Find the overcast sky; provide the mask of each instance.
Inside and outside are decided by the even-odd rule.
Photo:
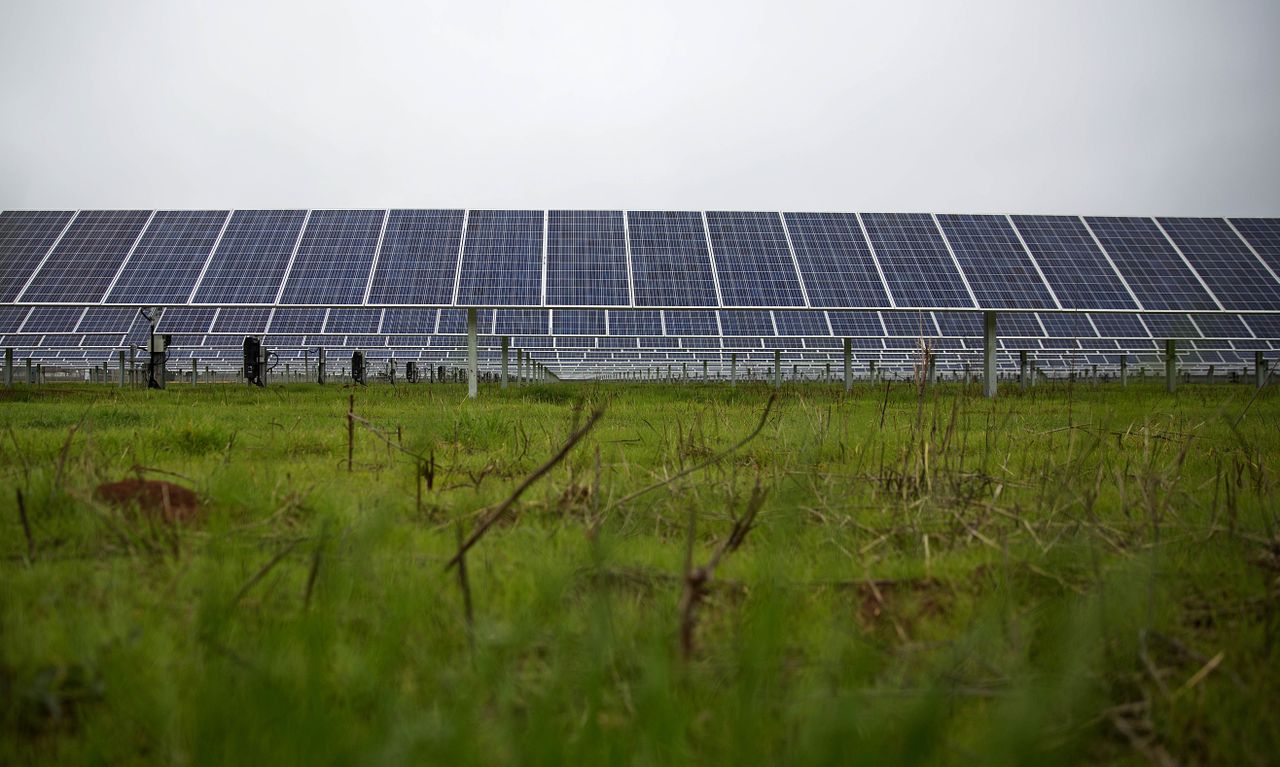
[[[1280,3],[1201,0],[904,3],[722,2],[231,2],[5,0],[0,6],[0,208],[191,207],[542,207],[1280,215]]]

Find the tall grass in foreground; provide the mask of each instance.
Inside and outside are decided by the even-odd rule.
[[[824,385],[785,387],[756,437],[729,451],[759,423],[771,390],[756,386],[561,385],[486,391],[473,403],[455,385],[359,389],[348,472],[348,389],[175,386],[163,394],[76,385],[0,394],[0,552],[1,759],[6,762],[323,763],[888,763],[1269,762],[1280,749],[1278,634],[1280,399],[1231,386],[1187,386],[1171,397],[1151,386],[1048,385],[983,401],[975,387],[860,386],[851,397]],[[96,485],[131,476],[171,480],[195,488],[206,505],[200,521],[181,524],[95,500]],[[602,405],[606,415],[478,540],[465,557],[471,620],[455,573],[444,569],[459,544]],[[688,625],[689,572],[715,558]]]

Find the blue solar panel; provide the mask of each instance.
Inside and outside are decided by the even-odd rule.
[[[76,332],[89,333],[127,333],[134,327],[135,323],[145,324],[145,320],[141,318],[137,309],[131,308],[101,307],[92,307],[87,310],[76,327]]]
[[[272,310],[260,308],[239,308],[235,309],[221,309],[217,314],[211,332],[216,333],[250,333],[259,334],[265,332]]]
[[[30,301],[99,301],[135,242],[150,216],[150,211],[85,211],[78,214],[62,238],[52,250],[21,298]]]
[[[1144,315],[1142,319],[1154,337],[1161,339],[1200,338],[1201,334],[1186,314],[1173,314],[1171,315]]]
[[[274,303],[307,213],[300,210],[239,210],[234,212],[225,232],[193,297],[194,303]]]
[[[847,213],[784,213],[784,218],[811,305],[817,307],[886,307],[891,303],[856,215]]]
[[[440,311],[439,316],[438,334],[463,334],[467,332],[466,321],[467,309],[445,309]],[[488,309],[477,310],[477,333],[491,334],[495,315],[494,310]],[[541,329],[537,332],[546,332]]]
[[[938,329],[931,314],[927,312],[881,312],[880,315],[889,336],[920,337],[931,337],[939,335]]]
[[[1219,218],[1160,218],[1158,222],[1226,309],[1269,309],[1280,308],[1280,284],[1259,261],[1224,220]]]
[[[632,211],[627,213],[636,305],[641,306],[716,306],[717,298],[701,213],[674,211]]]
[[[594,334],[603,335],[605,331],[605,312],[601,310],[588,310],[561,309],[552,311],[552,332],[557,335],[573,335]]]
[[[936,312],[933,317],[937,323],[941,335],[949,337],[981,337],[983,333],[983,320],[982,315],[972,313],[954,312]],[[1003,335],[1012,335],[1008,333],[999,332],[1002,321],[998,326],[998,334]],[[1004,321],[1006,316],[1001,316],[999,320]]]
[[[820,312],[788,311],[778,311],[773,312],[778,334],[785,336],[809,336],[830,335],[830,331],[826,324],[824,313]]]
[[[23,322],[30,311],[27,307],[0,306],[0,333],[13,333],[18,332]]]
[[[429,334],[435,331],[437,316],[437,309],[397,309],[389,308],[384,311],[381,328],[381,332],[385,333],[408,334]]]
[[[295,334],[322,333],[327,310],[322,308],[277,308],[272,315],[268,329],[272,334],[285,333]]]
[[[13,301],[20,291],[71,219],[74,213],[70,211],[6,211],[0,214],[0,301]]]
[[[973,302],[931,216],[927,214],[871,214],[862,214],[864,226],[884,272],[888,286],[898,306],[915,307],[939,306],[973,307]]]
[[[324,329],[324,333],[374,333],[378,332],[383,310],[379,309],[331,309],[328,313],[328,317]]]
[[[1016,227],[1063,307],[1070,309],[1134,309],[1138,308],[1084,224],[1077,216],[1012,216]]]
[[[1151,338],[1150,334],[1137,315],[1123,314],[1091,314],[1090,318],[1103,338]]]
[[[610,310],[609,317],[610,334],[635,336],[648,335],[662,335],[662,320],[660,312],[656,310],[637,310],[633,311],[619,310]]]
[[[779,213],[756,212],[713,212],[706,213],[707,221],[723,304],[741,306],[805,306],[804,297]]]
[[[186,303],[230,212],[225,211],[157,211],[110,292],[106,298],[106,302],[135,303]]]
[[[938,221],[979,305],[985,308],[1042,308],[1055,306],[1053,299],[1018,237],[1004,216],[988,215],[961,215],[939,214]]]
[[[211,308],[192,308],[177,307],[167,309],[163,312],[157,325],[157,332],[178,333],[204,333],[209,331],[218,311]]]
[[[675,311],[669,310],[664,312],[664,323],[667,336],[718,335],[720,331],[717,325],[716,313],[712,311]]]
[[[32,309],[21,329],[25,333],[49,332],[54,333],[68,333],[74,331],[84,311],[82,308],[44,307],[37,307]]]
[[[728,310],[719,312],[721,329],[725,336],[774,336],[775,332],[772,317],[770,311],[757,311],[743,310],[737,311]]]
[[[464,219],[463,210],[391,210],[389,216],[369,295],[370,303],[396,303],[451,304],[452,300]]]
[[[1216,304],[1152,220],[1138,217],[1088,217],[1086,221],[1110,256],[1132,290],[1147,309],[1216,309]]]
[[[1280,219],[1272,218],[1234,218],[1229,221],[1276,274],[1280,275]]]
[[[547,303],[562,305],[626,305],[630,303],[627,269],[627,253],[622,211],[564,211],[552,210],[548,214],[547,278]]]
[[[1039,317],[1050,337],[1059,338],[1097,337],[1097,334],[1086,316],[1079,314],[1041,313]]]
[[[1244,319],[1246,323],[1258,338],[1273,339],[1280,339],[1280,315],[1251,315]]]
[[[494,211],[469,211],[459,280],[457,303],[465,305],[536,305],[541,303],[543,212],[526,210]]]
[[[549,312],[545,310],[529,309],[506,309],[497,311],[494,320],[494,332],[500,335],[510,336],[520,334],[544,334],[548,332],[550,320]]]
[[[318,210],[311,213],[279,301],[286,304],[362,304],[386,212],[381,210]]]
[[[1192,321],[1197,325],[1205,338],[1222,339],[1230,339],[1251,338],[1252,334],[1239,315],[1209,314],[1198,314],[1191,317]]]
[[[882,336],[886,333],[878,312],[853,312],[831,311],[827,313],[834,333],[838,336]]]

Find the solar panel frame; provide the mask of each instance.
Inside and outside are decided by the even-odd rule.
[[[103,299],[105,303],[164,304],[185,303],[207,263],[214,246],[232,214],[227,210],[161,210],[154,213]]]
[[[188,303],[223,305],[275,303],[293,253],[299,242],[310,210],[234,210],[203,274],[197,281]]]
[[[889,307],[893,305],[878,262],[868,242],[857,213],[818,213],[789,212],[781,214],[809,306],[850,308],[859,307]]]
[[[78,211],[2,211],[0,215],[0,302],[14,301],[25,288],[38,269],[69,228]]]
[[[727,306],[806,306],[807,302],[787,233],[780,214],[773,212],[709,211],[704,214],[721,304]]]
[[[16,300],[21,301],[74,303],[97,303],[102,299],[128,255],[139,240],[153,212],[142,210],[80,211],[32,276]]]
[[[458,274],[458,256],[461,249],[467,211],[460,209],[392,209],[389,213],[364,303],[449,305],[453,301]]]
[[[631,303],[627,230],[623,210],[549,210],[547,216],[546,265],[546,304],[562,306],[626,306]]]
[[[634,302],[637,307],[657,306],[712,307],[720,305],[706,231],[701,213],[686,211],[627,211],[629,246],[632,267]]]
[[[959,264],[968,286],[980,307],[987,309],[1032,309],[1059,306],[1053,294],[1007,217],[998,215],[940,214],[935,217],[946,242]]]
[[[1218,218],[1163,217],[1155,219],[1158,225],[1225,309],[1255,310],[1280,307],[1280,282],[1225,219]]]
[[[1061,306],[1066,309],[1140,309],[1139,304],[1092,233],[1078,216],[1012,215],[1010,220]]]
[[[895,306],[915,308],[936,307],[977,308],[963,277],[931,214],[914,213],[860,213],[859,217],[868,240],[873,247]]]
[[[1111,217],[1089,216],[1084,221],[1132,291],[1146,310],[1212,310],[1222,308],[1153,220],[1140,217]]]
[[[463,239],[455,304],[467,306],[538,306],[543,304],[542,283],[545,212],[534,210],[469,210],[465,235]]]
[[[310,214],[289,266],[282,286],[275,302],[279,304],[335,304],[358,305],[363,303],[375,255],[389,216],[387,210],[313,210]]]

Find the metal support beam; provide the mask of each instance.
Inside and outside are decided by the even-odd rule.
[[[501,371],[500,388],[506,389],[508,385],[509,349],[509,337],[503,336],[501,340]]]
[[[318,384],[322,385],[325,383],[326,371],[326,350],[322,347],[318,349],[317,362],[317,380]]]
[[[1027,351],[1019,351],[1019,387],[1024,390],[1028,388],[1029,383],[1028,376],[1028,364]]]
[[[468,385],[468,398],[475,399],[478,395],[478,355],[477,324],[477,312],[475,307],[467,308],[467,363]]]
[[[1127,380],[1128,376],[1127,369],[1127,356],[1122,354],[1119,365],[1119,373],[1120,385],[1123,387],[1127,386]]]
[[[29,357],[26,361],[27,382],[30,386],[36,383],[35,374],[32,363],[32,361]]]
[[[731,386],[736,386],[737,370],[737,357],[736,353],[731,353],[731,373],[730,380]]]
[[[878,381],[877,374],[877,368],[875,360],[869,360],[869,382],[874,384]]]
[[[198,384],[198,359],[193,357],[191,361],[191,382],[193,386]]]
[[[986,398],[994,398],[997,392],[996,345],[997,312],[984,312],[983,378],[983,393]]]
[[[780,359],[781,355],[780,350],[774,350],[774,384],[776,389],[780,389],[782,382],[782,376]]]
[[[1165,344],[1166,390],[1169,393],[1174,393],[1176,389],[1177,368],[1176,349],[1176,341],[1172,339],[1168,339]]]
[[[14,369],[13,352],[12,348],[6,348],[4,353],[5,367],[5,388],[13,388],[13,375]]]
[[[844,389],[846,393],[851,392],[853,379],[852,366],[851,339],[845,338],[843,341],[843,373]]]
[[[1255,351],[1255,382],[1256,388],[1261,389],[1265,385],[1267,377],[1267,364],[1262,351]]]
[[[118,351],[119,375],[119,386],[122,388],[126,386],[126,362],[125,351],[122,349]]]

